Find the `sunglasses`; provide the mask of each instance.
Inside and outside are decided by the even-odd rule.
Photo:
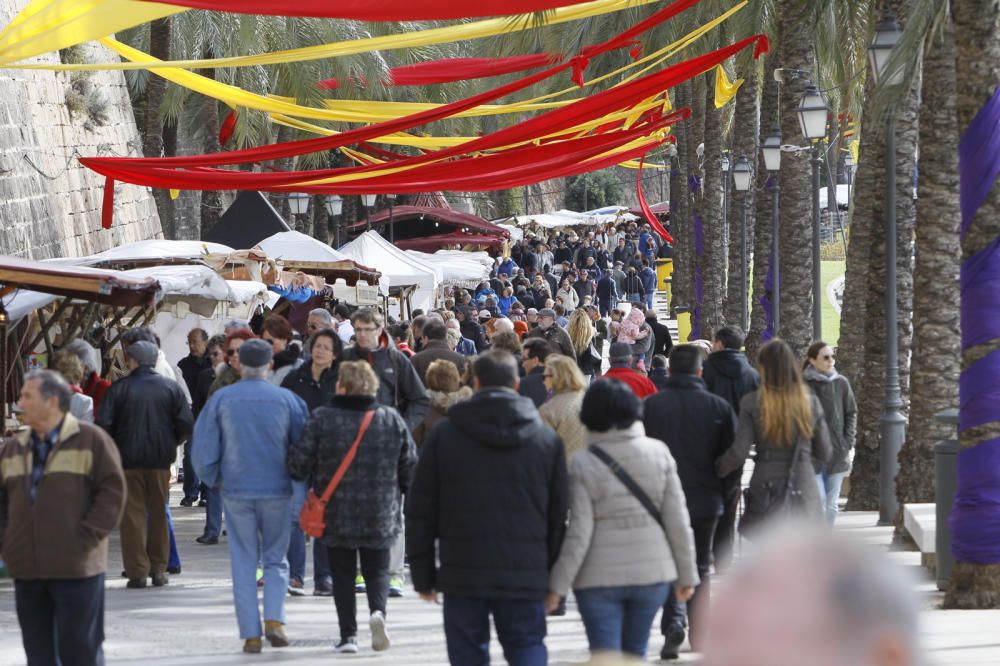
[[[832,355],[824,355],[820,357],[823,360],[834,360],[836,356]]]
[[[233,356],[237,354],[239,350],[236,348],[234,349],[229,349],[225,351],[226,356]]]

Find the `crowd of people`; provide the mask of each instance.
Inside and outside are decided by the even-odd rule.
[[[359,651],[356,593],[365,593],[371,648],[389,649],[388,598],[405,594],[406,564],[414,590],[429,602],[443,597],[444,634],[451,664],[489,664],[490,617],[509,664],[545,664],[546,614],[564,614],[571,590],[592,651],[645,656],[654,618],[662,608],[663,659],[675,659],[691,628],[691,647],[702,650],[711,575],[730,566],[745,462],[754,446],[756,456],[738,532],[753,538],[770,516],[799,515],[832,523],[854,440],[857,413],[849,383],[835,371],[832,348],[817,341],[802,364],[780,339],[763,345],[754,370],[742,352],[743,331],[727,326],[701,344],[675,344],[657,317],[635,264],[648,268],[656,244],[624,234],[586,236],[573,249],[565,238],[529,238],[498,263],[493,279],[475,290],[455,290],[440,308],[404,321],[387,320],[377,309],[312,309],[301,333],[276,313],[254,322],[230,321],[220,336],[196,328],[188,334],[189,355],[174,367],[167,363],[153,330],[137,327],[122,337],[129,373],[108,385],[93,348],[79,340],[66,345],[52,369],[28,374],[19,400],[24,431],[5,442],[0,458],[2,553],[15,580],[18,614],[29,663],[99,663],[103,638],[103,594],[109,532],[119,527],[127,588],[167,585],[171,570],[179,573],[168,507],[171,468],[180,445],[184,507],[205,506],[204,546],[228,543],[237,627],[246,653],[287,646],[285,597],[306,594],[308,543],[312,548],[313,595],[333,597],[338,623],[335,652]],[[629,265],[619,291],[616,264]],[[557,283],[552,263],[562,263]]]

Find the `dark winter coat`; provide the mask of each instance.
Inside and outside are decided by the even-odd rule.
[[[489,345],[482,327],[478,322],[468,318],[460,322],[460,331],[462,336],[474,342],[478,354],[489,349]]]
[[[588,276],[587,281],[579,280],[572,285],[578,296],[580,305],[582,306],[586,296],[590,296],[593,302],[596,296],[596,283]]]
[[[674,374],[669,377],[663,390],[645,399],[643,412],[647,436],[665,442],[677,463],[678,471],[687,502],[687,507],[693,521],[720,516],[723,511],[724,487],[716,472],[715,463],[732,445],[736,424],[736,414],[725,400],[708,392],[702,379],[693,375]]]
[[[857,429],[857,405],[853,391],[847,379],[835,372],[831,375],[824,375],[810,367],[804,373],[805,380],[822,405],[826,422],[829,429],[832,448],[832,455],[826,466],[827,473],[845,473],[850,471],[849,454],[855,444]]]
[[[210,367],[211,363],[210,359],[207,354],[199,357],[190,354],[179,361],[177,365],[181,372],[190,393],[193,396],[196,390],[198,378],[202,371]]]
[[[726,349],[710,354],[704,365],[703,378],[709,391],[725,399],[739,415],[741,401],[744,396],[758,388],[760,383],[760,378],[758,372],[750,366],[744,354],[737,350]]]
[[[540,407],[544,403],[548,396],[548,390],[544,384],[544,365],[539,365],[530,372],[521,378],[518,390],[520,395],[529,398],[536,407]]]
[[[673,346],[673,342],[668,327],[656,320],[651,318],[647,318],[646,322],[652,331],[654,339],[652,351],[653,355],[661,355],[668,356]]]
[[[454,364],[460,376],[465,372],[467,362],[464,356],[450,349],[444,340],[431,340],[423,350],[410,359],[413,366],[422,382],[426,383],[426,377],[427,369],[434,360],[447,360]]]
[[[749,488],[750,493],[763,499],[767,494],[767,486],[777,484],[783,484],[788,477],[791,466],[795,485],[802,495],[805,512],[818,518],[823,515],[816,475],[815,460],[824,465],[832,453],[829,433],[820,402],[814,395],[810,395],[812,411],[813,434],[810,440],[800,436],[798,443],[799,451],[793,461],[794,446],[778,446],[764,437],[761,431],[762,421],[759,402],[759,393],[754,391],[743,398],[740,405],[739,419],[733,445],[716,462],[716,472],[723,477],[741,471],[753,445],[755,445],[755,465]]]
[[[571,358],[575,358],[575,351],[571,341],[568,335],[564,329],[555,322],[546,329],[542,329],[540,326],[533,329],[526,334],[525,338],[542,338],[553,344],[559,353]]]
[[[332,366],[322,372],[319,381],[313,378],[311,361],[303,364],[291,371],[281,383],[281,387],[289,389],[303,400],[309,408],[310,413],[323,406],[329,406],[336,390],[339,363],[335,361]]]
[[[630,272],[626,274],[624,282],[624,295],[639,294],[640,298],[645,298],[646,293],[641,278],[637,273]]]
[[[383,332],[378,349],[371,351],[361,350],[357,345],[344,351],[343,360],[363,360],[368,362],[379,378],[380,384],[376,398],[380,404],[395,407],[403,417],[411,431],[422,422],[429,406],[429,402],[424,386],[408,358],[397,349],[387,334]]]
[[[669,378],[668,370],[665,368],[652,368],[648,373],[648,379],[657,387],[658,391],[662,391],[667,385]]]
[[[489,388],[450,408],[447,418],[438,424],[425,441],[406,502],[406,544],[414,587],[419,592],[437,591],[470,598],[542,600],[548,590],[548,572],[559,554],[567,518],[567,473],[563,445],[554,431],[544,424],[531,402],[508,388]]]
[[[366,411],[375,409],[375,416],[359,444],[356,456],[344,475],[326,508],[323,542],[330,547],[380,549],[389,547],[401,530],[400,511],[401,497],[407,490],[416,456],[414,443],[405,422],[395,409],[379,405],[374,398],[366,396],[335,396],[331,407],[319,407],[308,421],[298,442],[290,446],[287,464],[292,479],[305,480],[317,495],[322,494],[352,445]]]
[[[147,366],[140,366],[124,377],[113,383],[103,399],[94,422],[110,434],[120,451],[123,469],[168,469],[175,460],[178,445],[190,437],[194,421],[190,406],[181,388],[176,381],[163,377]]]

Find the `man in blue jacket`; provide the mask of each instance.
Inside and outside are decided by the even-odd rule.
[[[290,536],[289,509],[293,488],[285,465],[290,444],[298,440],[309,415],[307,403],[290,391],[267,382],[273,355],[271,346],[262,340],[245,341],[238,349],[242,381],[216,391],[205,405],[195,425],[194,465],[199,478],[210,487],[221,486],[228,530],[235,609],[244,652],[259,653],[262,647],[260,617],[257,598],[256,568],[260,559],[264,572],[264,634],[273,648],[289,645],[283,627],[285,622],[284,601],[289,579],[289,567],[286,557]]]
[[[642,264],[642,268],[639,272],[639,276],[642,281],[645,296],[644,296],[647,309],[653,309],[654,296],[657,288],[657,275],[655,269],[651,267],[649,259],[643,257]]]

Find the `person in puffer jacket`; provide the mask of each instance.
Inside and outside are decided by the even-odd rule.
[[[394,408],[380,405],[376,399],[379,381],[371,367],[363,361],[341,363],[333,406],[315,409],[299,440],[290,448],[287,465],[291,478],[307,481],[315,495],[321,496],[349,452],[369,412],[373,415],[358,444],[355,457],[346,470],[325,509],[325,529],[322,539],[327,548],[333,579],[334,599],[338,616],[341,639],[334,650],[341,652],[357,652],[357,632],[355,591],[356,561],[359,555],[368,598],[373,649],[383,650],[389,647],[385,618],[389,586],[390,549],[402,529],[400,506],[416,459],[415,446],[406,423]]]

